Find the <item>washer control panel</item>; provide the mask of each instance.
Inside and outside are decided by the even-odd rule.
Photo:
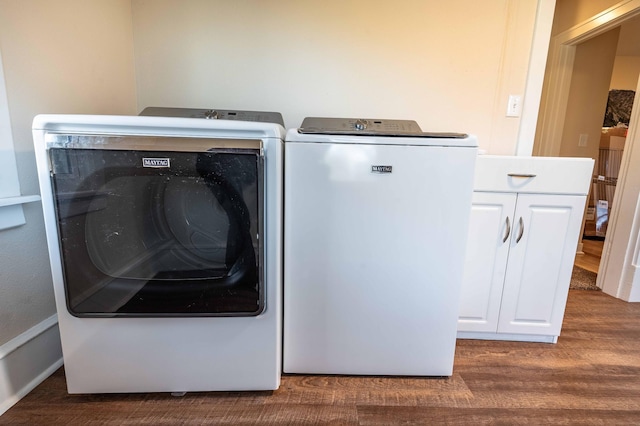
[[[380,119],[334,118],[312,117],[308,117],[304,119],[302,124],[298,131],[303,134],[327,134],[361,136],[414,137],[447,138],[466,138],[468,135],[461,133],[433,133],[423,132],[416,121],[410,120]]]

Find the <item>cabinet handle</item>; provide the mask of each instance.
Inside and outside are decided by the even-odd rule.
[[[522,217],[520,217],[519,222],[519,226],[520,228],[518,236],[516,240],[516,244],[520,241],[523,236],[524,230],[524,223]]]
[[[502,241],[504,243],[506,242],[510,234],[511,230],[510,221],[508,215],[506,218],[506,233]]]
[[[528,174],[512,173],[508,173],[509,178],[510,177],[527,178],[533,178],[537,176],[536,174]]]

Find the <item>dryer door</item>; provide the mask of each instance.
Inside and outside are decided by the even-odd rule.
[[[49,139],[49,154],[68,309],[74,316],[244,316],[260,314],[264,308],[264,289],[261,269],[263,159],[259,141],[227,141],[212,139],[157,138],[129,136],[108,137],[100,136],[55,135]]]

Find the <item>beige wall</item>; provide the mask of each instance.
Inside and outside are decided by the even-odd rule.
[[[41,113],[135,113],[135,80],[133,74],[133,54],[130,0],[57,0],[53,2],[45,0],[0,0],[0,39],[15,146],[18,156],[23,157],[32,151],[31,124],[34,115]],[[23,192],[38,192],[33,158],[28,158],[19,170]]]
[[[568,104],[563,133],[560,155],[568,157],[589,157],[597,159],[602,125],[608,96],[610,77],[612,73],[619,33],[619,29],[617,28],[606,33],[591,39],[577,46],[572,77]],[[588,134],[588,142],[586,147],[577,146],[581,134]]]
[[[640,56],[616,56],[612,76],[611,78],[610,89],[625,90],[636,90],[640,73]]]
[[[204,107],[273,110],[283,113],[287,127],[297,127],[305,116],[341,116],[415,119],[425,131],[459,131],[478,134],[481,147],[494,154],[513,154],[516,147],[520,118],[505,118],[508,94],[524,95],[537,3],[531,0],[494,0],[487,2],[472,0],[408,0],[400,2],[381,0],[246,0],[242,1],[202,0],[132,0],[138,99],[138,109],[150,106]]]
[[[640,33],[640,18],[635,18],[624,23],[622,27],[577,45],[566,118],[564,125],[560,155],[598,158],[598,149],[602,123],[606,107],[607,96],[610,89],[623,89],[636,90],[640,68],[640,56],[620,56],[620,53],[635,54],[640,48],[638,40]],[[602,0],[558,0],[552,33],[556,34],[590,18],[619,2]],[[589,141],[587,147],[578,147],[579,134],[588,134]]]
[[[38,192],[30,129],[33,116],[39,113],[97,113],[132,114],[149,105],[281,110],[290,126],[298,125],[305,115],[323,115],[416,119],[425,130],[462,131],[478,134],[482,148],[496,154],[511,154],[515,152],[520,118],[505,118],[508,93],[524,95],[537,5],[535,0],[494,0],[485,3],[474,0],[409,0],[401,2],[353,0],[245,0],[232,2],[219,0],[0,0],[0,41],[18,172],[23,195]],[[26,225],[0,233],[0,345],[54,312],[40,205],[25,205]]]
[[[596,148],[599,142],[600,130],[596,131],[596,126],[601,126],[606,108],[606,96],[604,104],[600,105],[602,85],[611,81],[611,73],[607,74],[607,70],[613,70],[613,63],[608,62],[611,55],[615,56],[618,45],[610,39],[605,46],[586,42],[576,46],[576,55],[580,55],[581,59],[575,63],[572,72],[570,91],[562,137],[557,152],[558,143],[553,135],[549,141],[549,135],[543,136],[543,128],[553,121],[557,115],[549,116],[549,112],[553,111],[554,105],[547,103],[548,98],[552,98],[549,86],[553,72],[556,77],[566,71],[564,68],[551,69],[554,60],[556,66],[561,67],[558,52],[555,57],[549,56],[547,60],[541,105],[537,123],[534,147],[533,151],[534,155],[549,155],[549,151],[554,155],[591,157],[598,158],[598,152]],[[551,45],[563,37],[562,33],[603,13],[614,5],[620,4],[620,0],[557,0],[554,13]],[[587,147],[578,147],[579,134],[588,134],[589,141]],[[588,86],[593,83],[597,91],[592,91]],[[595,52],[600,48],[609,51]],[[620,29],[615,29],[616,33],[621,33]],[[602,107],[602,114],[598,117],[600,109]],[[599,58],[595,55],[605,55]]]
[[[623,23],[620,28],[620,33],[610,88],[621,90],[636,90],[637,85],[640,72],[640,15]]]
[[[30,124],[37,113],[134,113],[136,109],[133,64],[133,49],[130,4],[129,0],[19,0],[0,0],[0,42],[17,166],[22,194],[38,194],[38,187]],[[0,341],[1,345],[48,317],[55,312],[43,221],[39,202],[24,205],[26,225],[0,232]]]
[[[596,15],[612,6],[621,2],[621,0],[557,0],[553,23],[552,36],[559,34],[584,21]]]

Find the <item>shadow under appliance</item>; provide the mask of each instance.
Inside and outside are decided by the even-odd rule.
[[[167,117],[79,116],[42,115],[35,118],[33,129],[68,389],[70,393],[241,390],[277,389],[280,378],[281,310],[280,231],[282,125],[276,123]]]
[[[477,146],[475,137],[450,133],[423,133],[415,121],[306,118],[299,129],[289,129],[285,141],[285,199],[283,372],[291,373],[446,376],[452,374],[456,337],[459,298],[462,279]]]

